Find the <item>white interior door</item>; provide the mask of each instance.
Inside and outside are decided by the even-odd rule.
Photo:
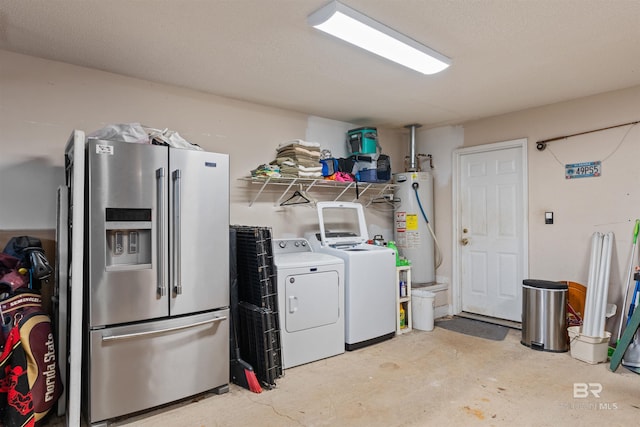
[[[520,322],[522,305],[521,300],[522,281],[527,276],[527,223],[526,140],[517,140],[456,151],[457,177],[457,204],[454,236],[455,240],[454,268],[458,273],[458,310],[497,318]]]

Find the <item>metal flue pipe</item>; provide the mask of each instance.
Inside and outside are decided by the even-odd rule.
[[[416,152],[415,143],[416,129],[422,126],[420,124],[411,124],[404,127],[410,129],[410,144],[409,159],[408,172],[418,171],[419,167]]]

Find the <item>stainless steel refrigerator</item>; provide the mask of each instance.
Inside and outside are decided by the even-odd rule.
[[[93,424],[181,399],[210,390],[221,392],[228,391],[229,371],[229,230],[229,180],[228,155],[161,146],[88,139],[86,144],[84,325],[83,340],[83,407],[88,422]]]

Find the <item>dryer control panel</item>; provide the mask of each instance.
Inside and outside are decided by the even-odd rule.
[[[292,238],[290,239],[273,239],[273,248],[274,254],[296,253],[301,252],[312,252],[309,242],[303,238]]]

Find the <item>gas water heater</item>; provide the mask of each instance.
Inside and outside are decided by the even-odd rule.
[[[415,129],[421,126],[413,124],[406,127],[411,130],[410,151],[405,172],[393,174],[395,187],[394,196],[397,203],[394,210],[394,239],[401,255],[411,261],[412,284],[427,284],[435,282],[435,248],[434,239],[428,225],[434,231],[433,214],[433,177],[431,171],[421,171],[415,151]]]

